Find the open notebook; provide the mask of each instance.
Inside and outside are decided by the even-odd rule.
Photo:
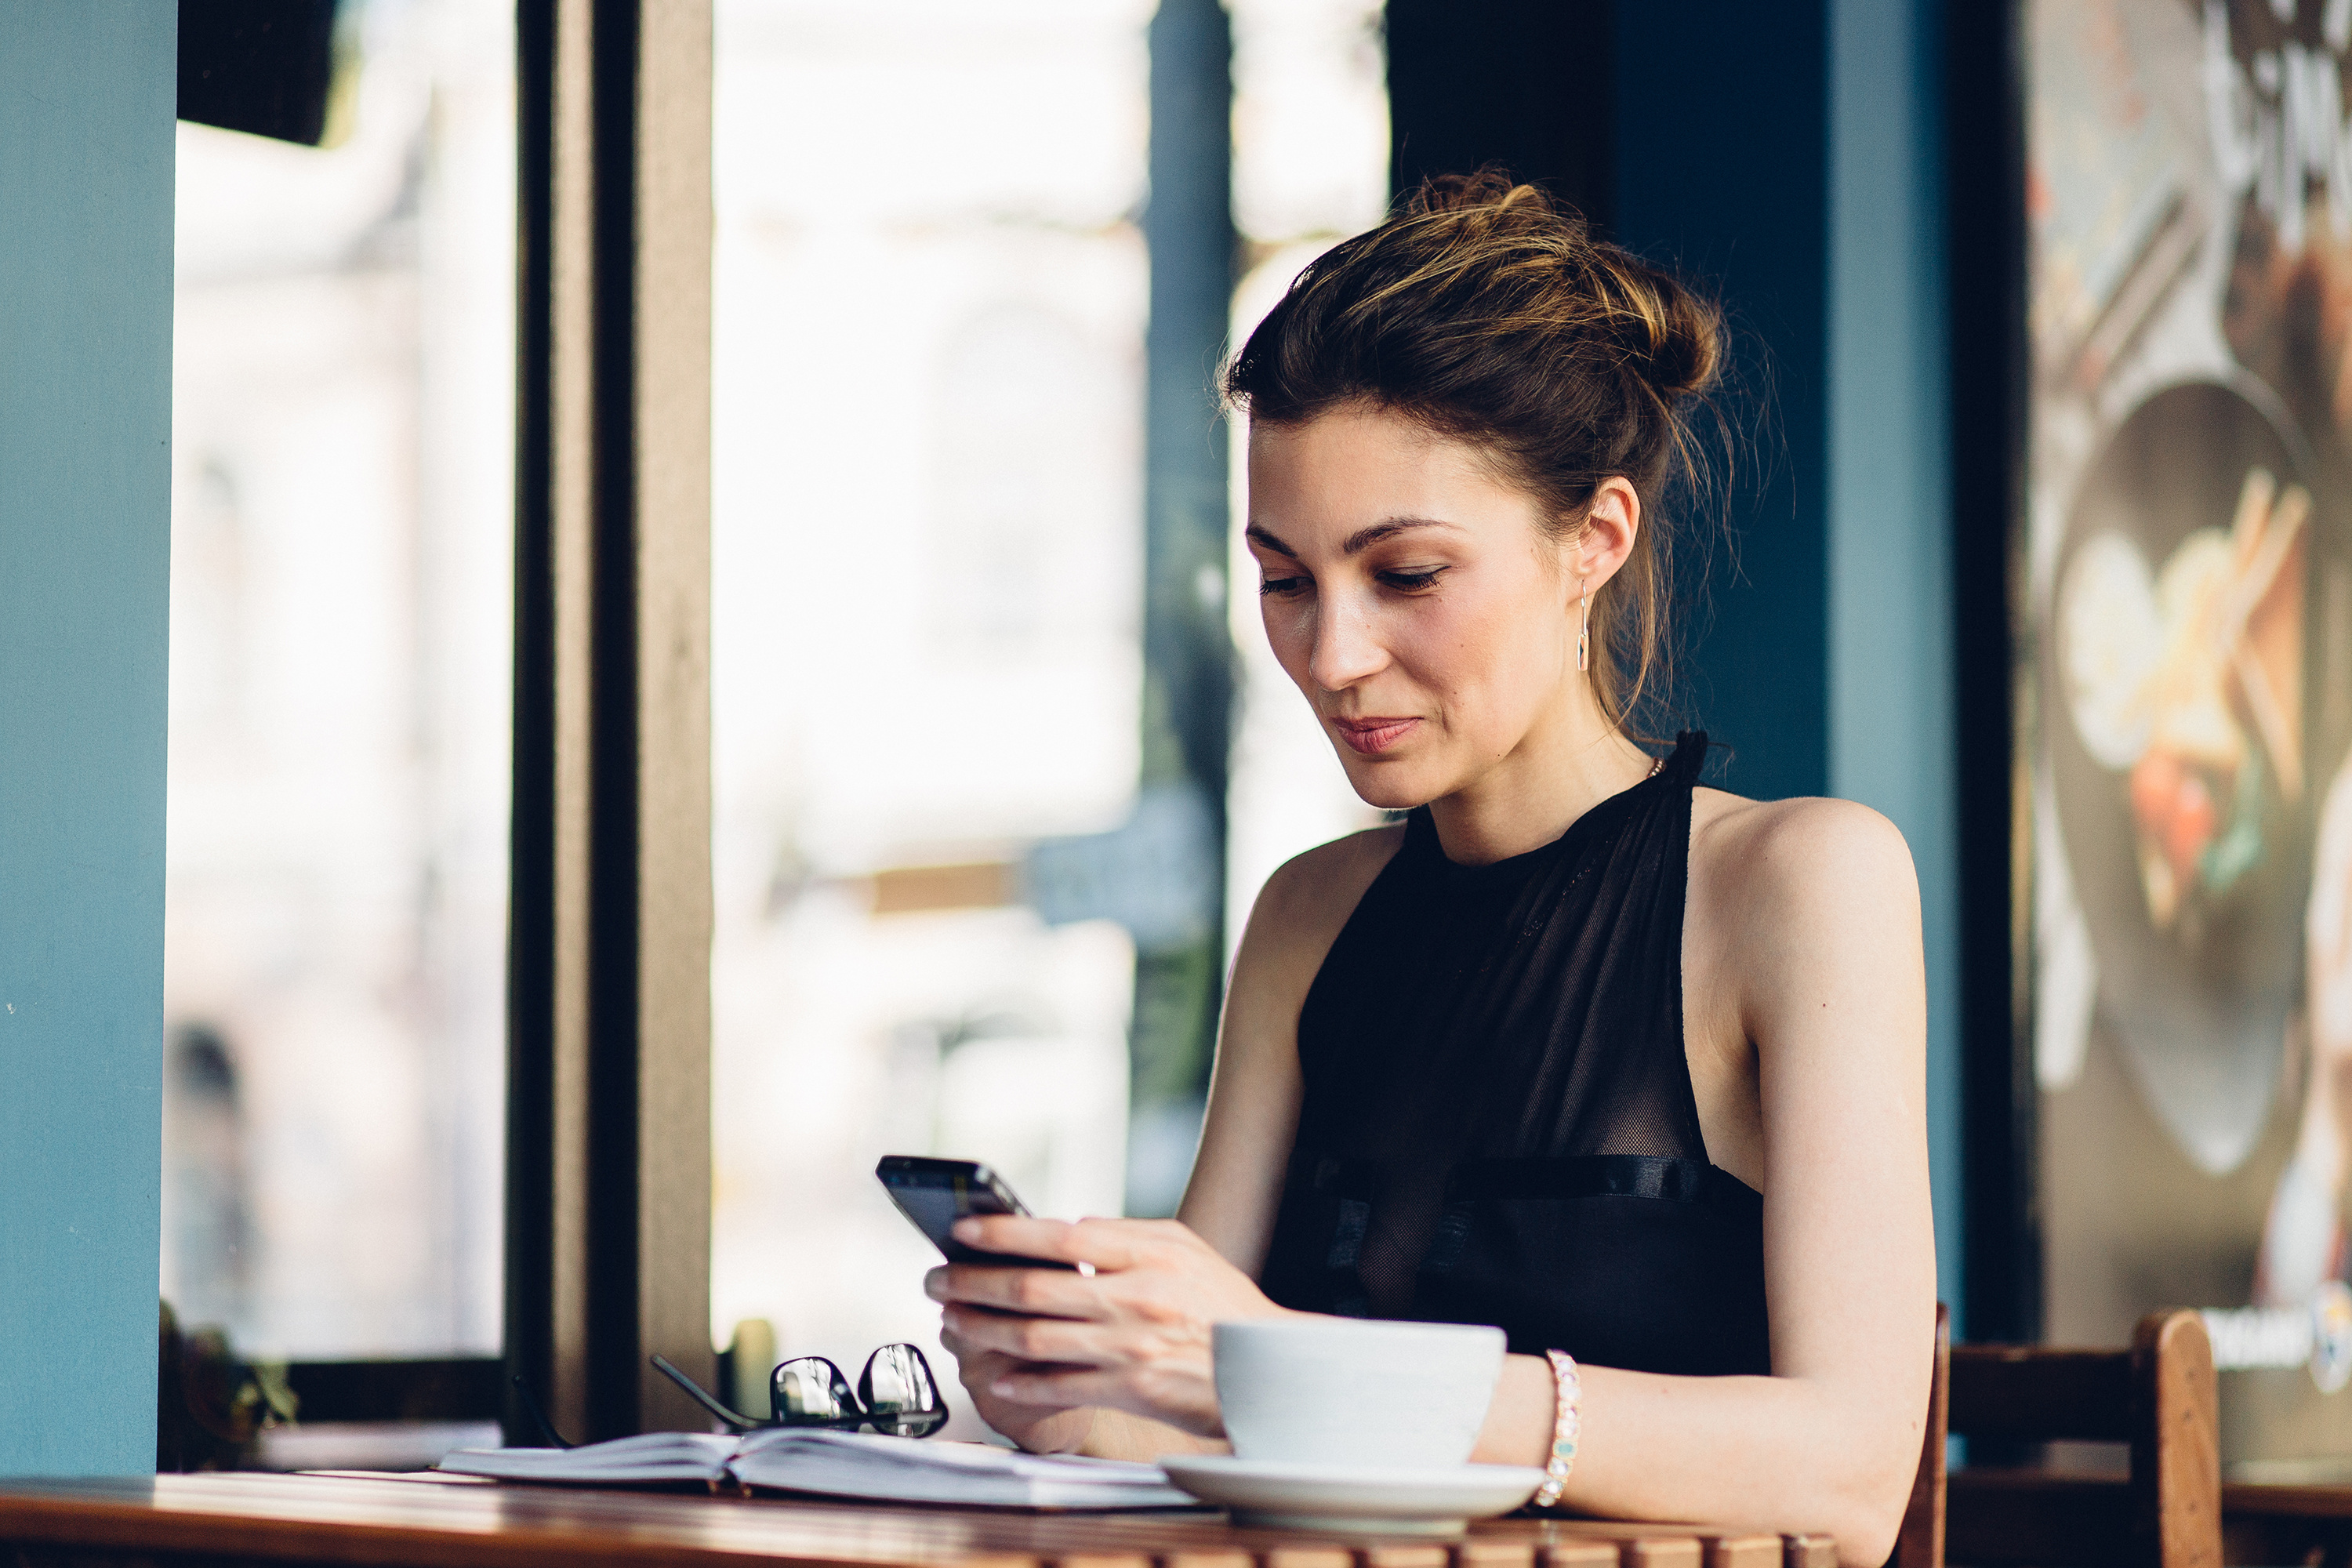
[[[991,1446],[805,1428],[767,1428],[743,1436],[656,1432],[572,1448],[459,1448],[445,1457],[438,1467],[445,1471],[512,1480],[617,1486],[692,1482],[886,1500],[1070,1510],[1145,1509],[1196,1506],[1194,1499],[1170,1485],[1157,1466],[1084,1458],[1030,1455]]]

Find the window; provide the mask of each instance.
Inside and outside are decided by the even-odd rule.
[[[319,150],[185,123],[179,129],[172,662],[167,890],[164,1292],[188,1323],[225,1326],[241,1353],[303,1360],[496,1352],[499,1339],[501,1148],[511,641],[514,110],[511,15],[471,0],[388,0],[364,8],[348,136]]]
[[[1250,263],[1234,292],[1233,339],[1245,338],[1307,263],[1335,241],[1379,223],[1388,200],[1389,124],[1380,0],[1229,0],[1234,28],[1234,217]],[[1233,766],[1228,792],[1227,946],[1237,945],[1251,905],[1268,876],[1286,859],[1316,845],[1378,823],[1381,816],[1355,795],[1325,735],[1267,646],[1255,590],[1259,573],[1235,526],[1231,540],[1232,624],[1239,669]],[[1233,445],[1234,516],[1245,510],[1244,443]]]
[[[713,560],[715,1328],[768,1318],[783,1349],[856,1357],[884,1338],[933,1339],[925,1244],[894,1216],[867,1172],[884,1151],[983,1156],[1045,1213],[1117,1213],[1131,1183],[1127,1076],[1137,951],[1127,928],[1052,895],[1067,842],[1154,816],[1139,777],[1145,242],[1150,0],[1039,0],[980,9],[935,0],[721,0],[719,10]],[[484,1353],[499,1346],[500,1120],[512,637],[514,92],[511,17],[457,0],[388,0],[367,8],[352,133],[323,152],[189,126],[182,130],[168,977],[167,1294],[251,1353],[310,1360]],[[1247,266],[1234,320],[1246,326],[1317,248],[1379,217],[1387,152],[1376,4],[1235,0],[1234,207]],[[1247,593],[1230,596],[1243,676],[1233,780],[1230,941],[1265,872],[1289,854],[1370,820],[1269,658]]]
[[[738,1319],[771,1319],[783,1352],[857,1357],[889,1337],[935,1345],[936,1313],[919,1289],[929,1246],[894,1215],[869,1173],[879,1153],[938,1152],[990,1160],[1041,1213],[1117,1212],[1125,1177],[1127,1036],[1134,960],[1127,932],[1106,920],[1050,926],[1020,900],[1023,855],[1039,841],[1116,828],[1135,805],[1139,721],[1141,366],[1147,272],[1139,231],[1147,130],[1146,4],[1054,0],[979,7],[926,0],[732,0],[719,8],[713,558],[716,1201],[712,1310],[721,1341]]]
[[[929,1248],[892,1213],[868,1172],[886,1151],[985,1158],[1041,1213],[1118,1213],[1139,1161],[1168,1166],[1171,1150],[1125,1148],[1135,947],[1127,929],[1055,896],[1067,839],[1159,820],[1140,772],[1143,378],[1150,272],[1136,216],[1147,196],[1150,5],[1045,0],[1011,6],[739,0],[719,9],[714,601],[716,1225],[712,1315],[720,1341],[743,1319],[771,1320],[780,1352],[856,1356],[887,1337],[935,1343],[936,1310],[919,1293]],[[1261,310],[1308,255],[1381,216],[1389,150],[1375,3],[1277,4],[1235,4],[1235,206],[1255,269],[1237,308]],[[1268,655],[1250,594],[1231,605],[1247,680],[1234,778],[1232,936],[1263,878],[1281,858],[1370,820]]]

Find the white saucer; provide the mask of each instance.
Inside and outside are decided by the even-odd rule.
[[[1539,1468],[1470,1464],[1451,1467],[1389,1469],[1244,1459],[1234,1456],[1168,1456],[1158,1461],[1173,1484],[1204,1500],[1229,1508],[1235,1524],[1277,1528],[1441,1536],[1461,1533],[1467,1521],[1506,1513],[1527,1500],[1544,1479]]]

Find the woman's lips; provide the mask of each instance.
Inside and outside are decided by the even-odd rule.
[[[1349,719],[1334,717],[1330,721],[1351,749],[1367,755],[1376,754],[1391,747],[1422,722],[1416,717]]]

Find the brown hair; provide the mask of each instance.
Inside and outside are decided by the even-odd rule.
[[[1293,426],[1345,405],[1368,403],[1479,447],[1542,506],[1553,539],[1572,535],[1602,479],[1623,476],[1643,503],[1633,554],[1606,591],[1592,597],[1591,679],[1604,716],[1626,729],[1644,696],[1671,684],[1673,659],[1664,623],[1675,557],[1664,496],[1677,480],[1696,483],[1702,466],[1691,416],[1718,382],[1727,348],[1718,308],[1627,250],[1591,237],[1580,217],[1557,208],[1540,190],[1488,169],[1426,180],[1395,217],[1323,253],[1303,271],[1224,370],[1223,394],[1255,420]]]

